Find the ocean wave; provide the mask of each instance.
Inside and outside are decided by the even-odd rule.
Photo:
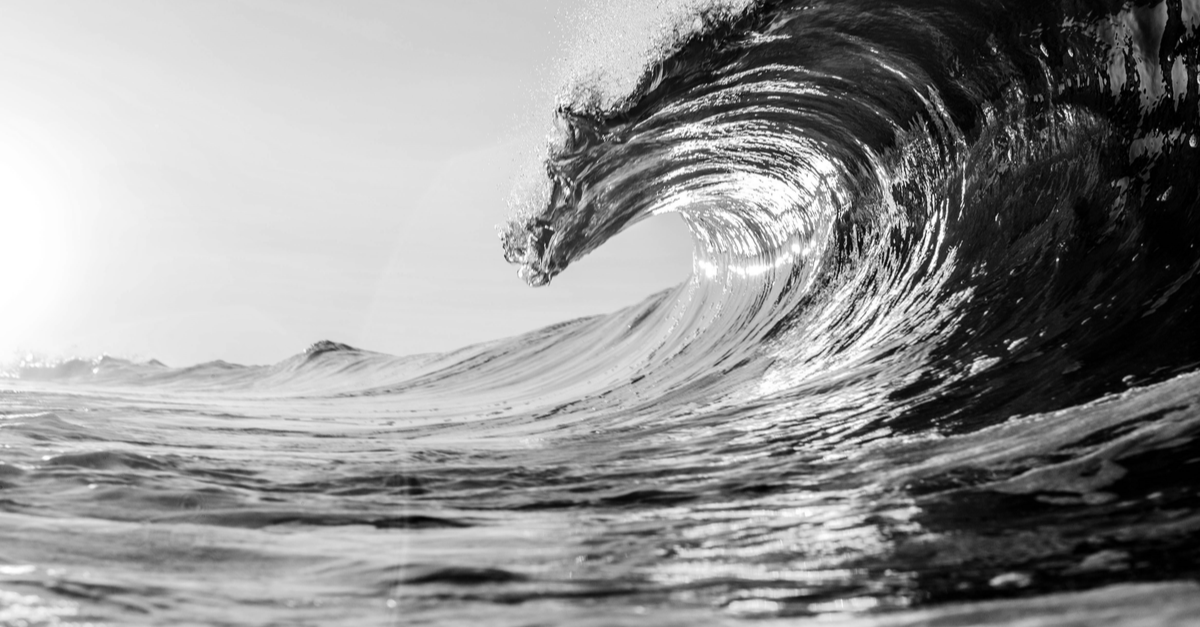
[[[1022,411],[1054,409],[1124,388],[1121,382],[1161,380],[1195,365],[1200,349],[1194,328],[1197,258],[1196,189],[1188,174],[1197,168],[1196,29],[1200,14],[1190,3],[1138,8],[995,2],[855,3],[763,2],[687,36],[669,55],[646,66],[634,91],[602,108],[594,97],[564,104],[557,113],[564,131],[546,163],[551,199],[541,211],[516,216],[503,235],[505,254],[529,284],[540,286],[635,221],[669,210],[683,215],[695,240],[694,277],[675,306],[684,311],[657,340],[664,353],[689,355],[664,367],[686,369],[768,360],[772,364],[757,395],[798,394],[826,373],[858,371],[903,406],[937,404],[923,415],[973,429]]]
[[[1198,122],[1200,5],[1194,0],[1137,3],[964,0],[684,3],[631,71],[578,81],[565,90],[546,164],[545,204],[516,214],[501,236],[505,256],[531,285],[543,285],[629,225],[667,211],[683,215],[696,245],[690,280],[623,309],[445,353],[396,357],[325,340],[273,366],[208,363],[181,369],[109,358],[29,367],[1,389],[0,526],[9,550],[0,578],[50,599],[11,603],[57,617],[63,597],[112,622],[264,622],[392,623],[364,599],[428,623],[561,624],[713,624],[820,616],[835,624],[1015,624],[1021,620],[1184,621],[1194,613],[1200,527],[1200,391]],[[43,567],[65,555],[84,565],[66,574]],[[144,586],[147,564],[163,575]]]

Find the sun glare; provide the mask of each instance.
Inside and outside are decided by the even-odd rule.
[[[64,219],[66,212],[62,161],[48,143],[28,126],[8,120],[0,123],[0,351],[10,351],[24,346],[31,335],[41,335],[41,327],[60,293],[69,259],[68,230]],[[0,353],[0,362],[8,358],[8,354]]]

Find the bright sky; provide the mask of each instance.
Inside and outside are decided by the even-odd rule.
[[[686,279],[691,267],[689,235],[676,216],[656,218],[633,228],[558,277],[549,288],[529,289],[502,259],[494,228],[509,214],[505,203],[516,171],[527,167],[558,85],[576,14],[589,9],[584,2],[265,0],[60,0],[0,3],[0,363],[21,349],[64,356],[109,353],[184,365],[217,358],[244,363],[273,363],[323,338],[396,354],[447,350],[532,329],[568,318],[611,311]]]

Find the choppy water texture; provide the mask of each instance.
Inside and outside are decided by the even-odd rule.
[[[443,355],[394,357],[325,342],[273,367],[241,367],[220,362],[182,369],[110,359],[22,370],[0,389],[0,622],[264,625],[578,624],[685,625],[756,623],[875,625],[1200,625],[1200,278],[1200,150],[1200,2],[834,1],[693,6],[623,94],[584,82],[567,91],[547,165],[546,201],[514,216],[503,236],[505,253],[531,284],[542,285],[627,225],[660,212],[680,212],[697,245],[692,280],[625,310]]]

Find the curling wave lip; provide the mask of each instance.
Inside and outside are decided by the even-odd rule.
[[[547,206],[536,215],[514,219],[508,223],[500,236],[506,261],[520,266],[519,275],[525,282],[534,287],[546,285],[572,262],[598,246],[621,229],[637,215],[636,210],[625,216],[609,215],[603,220],[597,220],[596,203],[601,201],[589,189],[586,179],[595,163],[608,157],[613,135],[599,132],[599,125],[593,117],[561,108],[557,112],[557,123],[565,138],[546,161],[546,174],[553,186]]]
[[[548,284],[552,278],[562,272],[572,259],[567,257],[563,244],[574,239],[582,229],[578,216],[562,210],[564,204],[551,200],[552,209],[546,212],[552,217],[535,217],[509,223],[501,237],[506,261],[520,266],[519,275],[528,285],[536,287]],[[556,183],[552,199],[561,197],[560,186]]]
[[[548,284],[553,274],[541,268],[545,251],[554,233],[554,229],[546,221],[535,218],[523,223],[509,223],[501,236],[505,260],[510,263],[520,265],[519,276],[531,286],[540,286]]]

